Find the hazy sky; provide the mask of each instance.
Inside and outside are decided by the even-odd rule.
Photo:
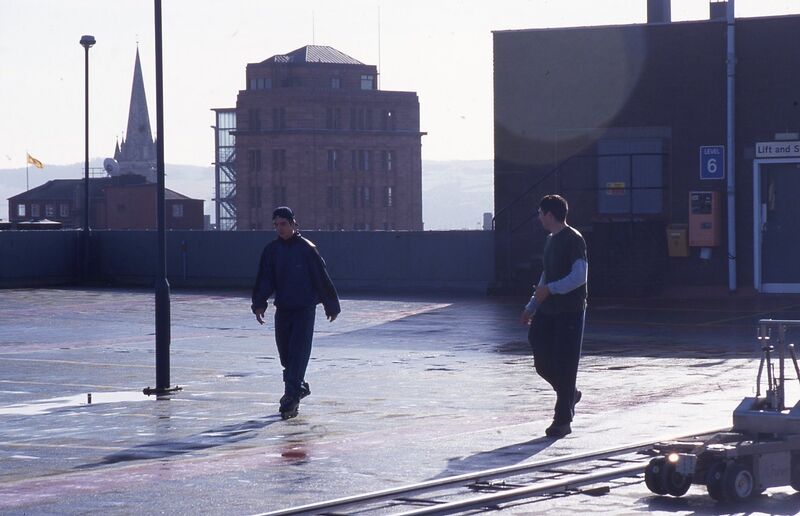
[[[165,97],[165,158],[168,163],[208,165],[213,161],[213,107],[234,107],[237,93],[245,84],[245,65],[310,44],[329,45],[365,63],[380,65],[380,89],[418,92],[421,108],[421,129],[429,134],[423,138],[423,160],[492,159],[492,30],[588,25],[643,23],[646,18],[646,0],[294,0],[163,0],[164,93]],[[154,2],[145,0],[0,0],[0,168],[24,167],[26,150],[46,164],[66,164],[84,161],[84,49],[78,44],[82,34],[93,34],[98,42],[90,51],[90,156],[111,157],[116,139],[125,131],[136,45],[140,50],[152,126],[155,133]],[[800,13],[800,0],[736,0],[737,17]],[[707,19],[708,0],[672,0],[673,21]]]

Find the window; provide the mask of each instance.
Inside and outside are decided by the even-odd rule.
[[[272,171],[286,171],[286,149],[274,149],[272,153]]]
[[[663,212],[665,153],[666,144],[663,138],[639,137],[601,139],[597,145],[597,209],[600,214],[658,214]]]
[[[40,217],[40,206],[37,204],[31,204],[31,217]]]
[[[370,158],[371,152],[368,150],[358,150],[358,171],[367,171],[371,170]]]
[[[183,205],[182,203],[173,203],[172,206],[172,217],[175,218],[179,218],[183,217],[184,214]]]
[[[341,187],[327,186],[327,208],[338,208],[342,207],[341,191]],[[332,226],[331,229],[335,229]]]
[[[328,107],[326,110],[326,128],[329,129],[337,129],[337,130],[341,128],[341,108]]]
[[[370,187],[356,187],[353,191],[353,204],[354,208],[358,208],[371,207],[372,205],[371,192]]]
[[[272,89],[272,82],[271,78],[251,78],[249,84],[249,90],[257,90]]]
[[[335,77],[331,78],[331,88],[334,89],[340,89],[341,87],[341,79],[338,77]]]
[[[385,189],[384,203],[386,207],[392,207],[393,205],[393,187],[388,185]]]
[[[329,172],[338,171],[340,170],[340,152],[335,149],[331,149],[327,151],[327,169]]]
[[[273,108],[273,129],[277,130],[286,129],[286,115],[285,108]]]
[[[259,186],[255,187],[251,187],[249,190],[249,199],[251,208],[261,208],[262,204],[262,188]]]
[[[252,172],[256,172],[261,170],[261,151],[257,149],[253,149],[248,151],[248,158],[249,170]]]
[[[69,217],[69,212],[70,212],[69,208],[69,204],[63,203],[61,204],[60,205],[60,217],[65,218]]]
[[[251,131],[261,131],[260,113],[260,109],[249,109],[248,112],[249,127]]]
[[[47,203],[45,206],[45,216],[49,218],[54,217],[56,212],[55,207],[55,205],[51,203]]]
[[[288,204],[287,199],[287,192],[285,186],[274,186],[273,189],[273,206],[282,206]]]
[[[383,151],[382,155],[383,159],[383,170],[388,172],[394,170],[395,164],[395,151]]]
[[[17,216],[20,217],[25,217],[26,215],[26,205],[22,204],[18,204],[17,207]]]
[[[374,89],[374,76],[372,75],[361,75],[361,89],[364,90],[370,90]]]
[[[356,150],[351,150],[351,168],[350,166],[351,171],[356,172],[358,169],[358,151]]]
[[[372,110],[370,109],[358,108],[356,111],[356,129],[361,130],[371,130],[373,125],[372,122]]]

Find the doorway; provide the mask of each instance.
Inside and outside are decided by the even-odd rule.
[[[800,211],[800,159],[796,158],[754,159],[754,286],[758,291],[768,293],[800,293]]]

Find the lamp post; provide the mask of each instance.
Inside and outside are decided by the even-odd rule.
[[[89,246],[89,50],[96,42],[95,38],[90,35],[83,35],[80,40],[80,44],[84,47],[85,51],[85,165],[84,188],[84,204],[83,239],[82,278],[85,282],[88,278]]]
[[[156,336],[156,387],[142,389],[145,395],[166,395],[183,389],[178,386],[170,387],[170,289],[166,272],[166,226],[165,203],[164,146],[162,33],[162,17],[161,0],[154,0],[155,28],[156,92],[156,116],[157,138],[156,142],[157,164],[157,205],[158,275],[155,282]]]

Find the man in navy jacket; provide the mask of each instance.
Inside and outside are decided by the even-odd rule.
[[[285,392],[280,401],[280,414],[285,419],[296,416],[300,399],[310,394],[310,388],[304,379],[311,352],[316,306],[322,302],[328,320],[333,322],[341,311],[337,292],[327,272],[325,263],[314,244],[300,235],[293,212],[289,207],[281,206],[273,211],[273,221],[278,237],[267,245],[262,252],[256,280],[252,295],[252,310],[260,324],[264,324],[264,317],[268,304],[268,298],[274,294],[275,316],[275,337],[282,367]]]

